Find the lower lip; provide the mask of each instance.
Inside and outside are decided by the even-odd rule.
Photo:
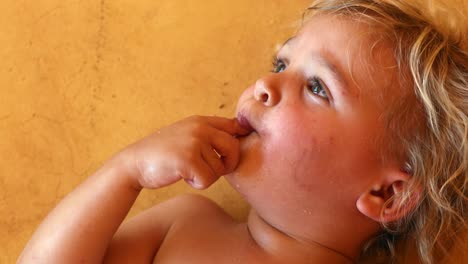
[[[239,114],[237,118],[240,125],[242,127],[245,129],[250,131],[253,130],[253,129],[249,122],[246,118],[246,117],[241,114]]]

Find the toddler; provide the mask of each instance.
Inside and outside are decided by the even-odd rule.
[[[239,99],[236,118],[208,117],[191,117],[164,128],[119,152],[65,198],[45,219],[20,256],[19,263],[279,263],[356,263],[371,255],[374,263],[393,260],[396,241],[413,237],[423,263],[435,263],[445,255],[460,232],[466,230],[467,208],[468,102],[467,53],[460,41],[464,38],[434,25],[416,9],[402,0],[319,0],[312,4],[300,31],[282,46],[275,58],[272,73],[262,77],[246,90]],[[223,176],[252,206],[247,222],[235,221],[214,203],[200,196],[184,195],[155,206],[122,224],[123,220],[142,189],[158,189],[183,180],[196,189],[205,189]]]

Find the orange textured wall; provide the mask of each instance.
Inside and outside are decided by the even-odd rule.
[[[0,1],[0,222],[0,263],[13,263],[36,227],[57,202],[115,152],[160,127],[192,114],[233,116],[237,99],[244,88],[269,69],[275,45],[294,32],[292,25],[301,15],[308,1],[290,1],[286,6],[282,0],[237,1],[211,0],[198,1],[184,0],[133,1],[129,0],[98,1],[42,0],[38,1]],[[222,181],[203,193],[217,201],[231,213],[240,218],[244,216],[248,206]],[[142,193],[130,215],[179,193],[192,191],[182,183],[165,189]]]

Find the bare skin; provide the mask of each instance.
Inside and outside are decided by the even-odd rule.
[[[51,213],[38,229],[21,256],[18,263],[185,263],[282,263],[290,259],[306,260],[302,254],[295,255],[293,252],[306,250],[295,245],[283,253],[272,251],[268,248],[263,248],[262,241],[268,238],[280,238],[285,241],[283,249],[288,249],[288,239],[282,238],[280,233],[262,221],[252,212],[247,223],[240,223],[235,221],[213,202],[201,196],[189,195],[178,197],[153,207],[122,225],[120,225],[143,187],[155,189],[166,186],[183,179],[197,188],[206,188],[224,174],[235,167],[239,153],[238,140],[232,135],[242,135],[250,132],[241,127],[236,120],[212,117],[192,117],[164,129],[135,144],[117,155],[64,199]],[[196,153],[205,144],[200,141],[214,126],[213,133],[224,133],[223,146],[210,142],[208,154],[213,155],[210,162],[206,154],[193,157],[190,153]],[[175,172],[177,167],[192,160],[192,169],[197,168],[197,172],[185,171],[155,175],[152,166],[173,163],[175,167],[166,170]],[[174,135],[174,130],[191,135],[199,134],[198,139],[189,140],[177,148],[173,148],[179,135]],[[128,161],[144,162],[139,158],[132,158],[133,154],[144,158],[145,165],[131,165]],[[330,260],[329,251],[314,255]],[[190,149],[185,157],[178,149]],[[175,149],[174,157],[170,155],[169,147]],[[223,153],[222,163],[215,154]],[[156,146],[146,153],[146,146]],[[215,153],[212,149],[213,145],[217,146]],[[254,232],[250,232],[249,225],[253,228]],[[166,154],[158,156],[159,151]],[[158,171],[165,171],[161,166]]]
[[[118,153],[64,199],[43,222],[20,256],[19,263],[312,263],[346,264],[353,263],[365,242],[380,231],[379,222],[389,222],[401,217],[406,208],[384,207],[385,201],[404,187],[411,176],[401,170],[405,162],[399,157],[386,157],[385,162],[378,159],[382,142],[377,140],[385,135],[381,120],[383,109],[406,94],[399,88],[393,87],[395,74],[389,47],[376,45],[366,26],[336,17],[317,17],[305,26],[298,36],[283,47],[279,54],[281,61],[273,74],[264,77],[245,91],[239,101],[237,119],[214,117],[191,117],[164,128]],[[185,195],[160,204],[121,224],[142,189],[157,189],[184,180],[194,188],[203,189],[217,181],[222,175],[253,205],[247,223],[236,222],[214,203],[200,196]],[[362,46],[374,48],[378,53],[362,53]],[[327,59],[332,60],[333,68],[327,67]],[[386,101],[380,101],[384,87]],[[344,75],[338,79],[332,73]]]

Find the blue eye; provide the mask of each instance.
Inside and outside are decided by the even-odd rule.
[[[312,77],[314,78],[308,80],[307,84],[307,88],[308,88],[310,92],[327,100],[329,99],[329,98],[326,91],[323,87],[322,83],[320,79],[316,77]]]
[[[287,67],[283,60],[280,59],[276,57],[274,57],[273,60],[273,67],[272,72],[275,73],[279,73],[284,71]]]

